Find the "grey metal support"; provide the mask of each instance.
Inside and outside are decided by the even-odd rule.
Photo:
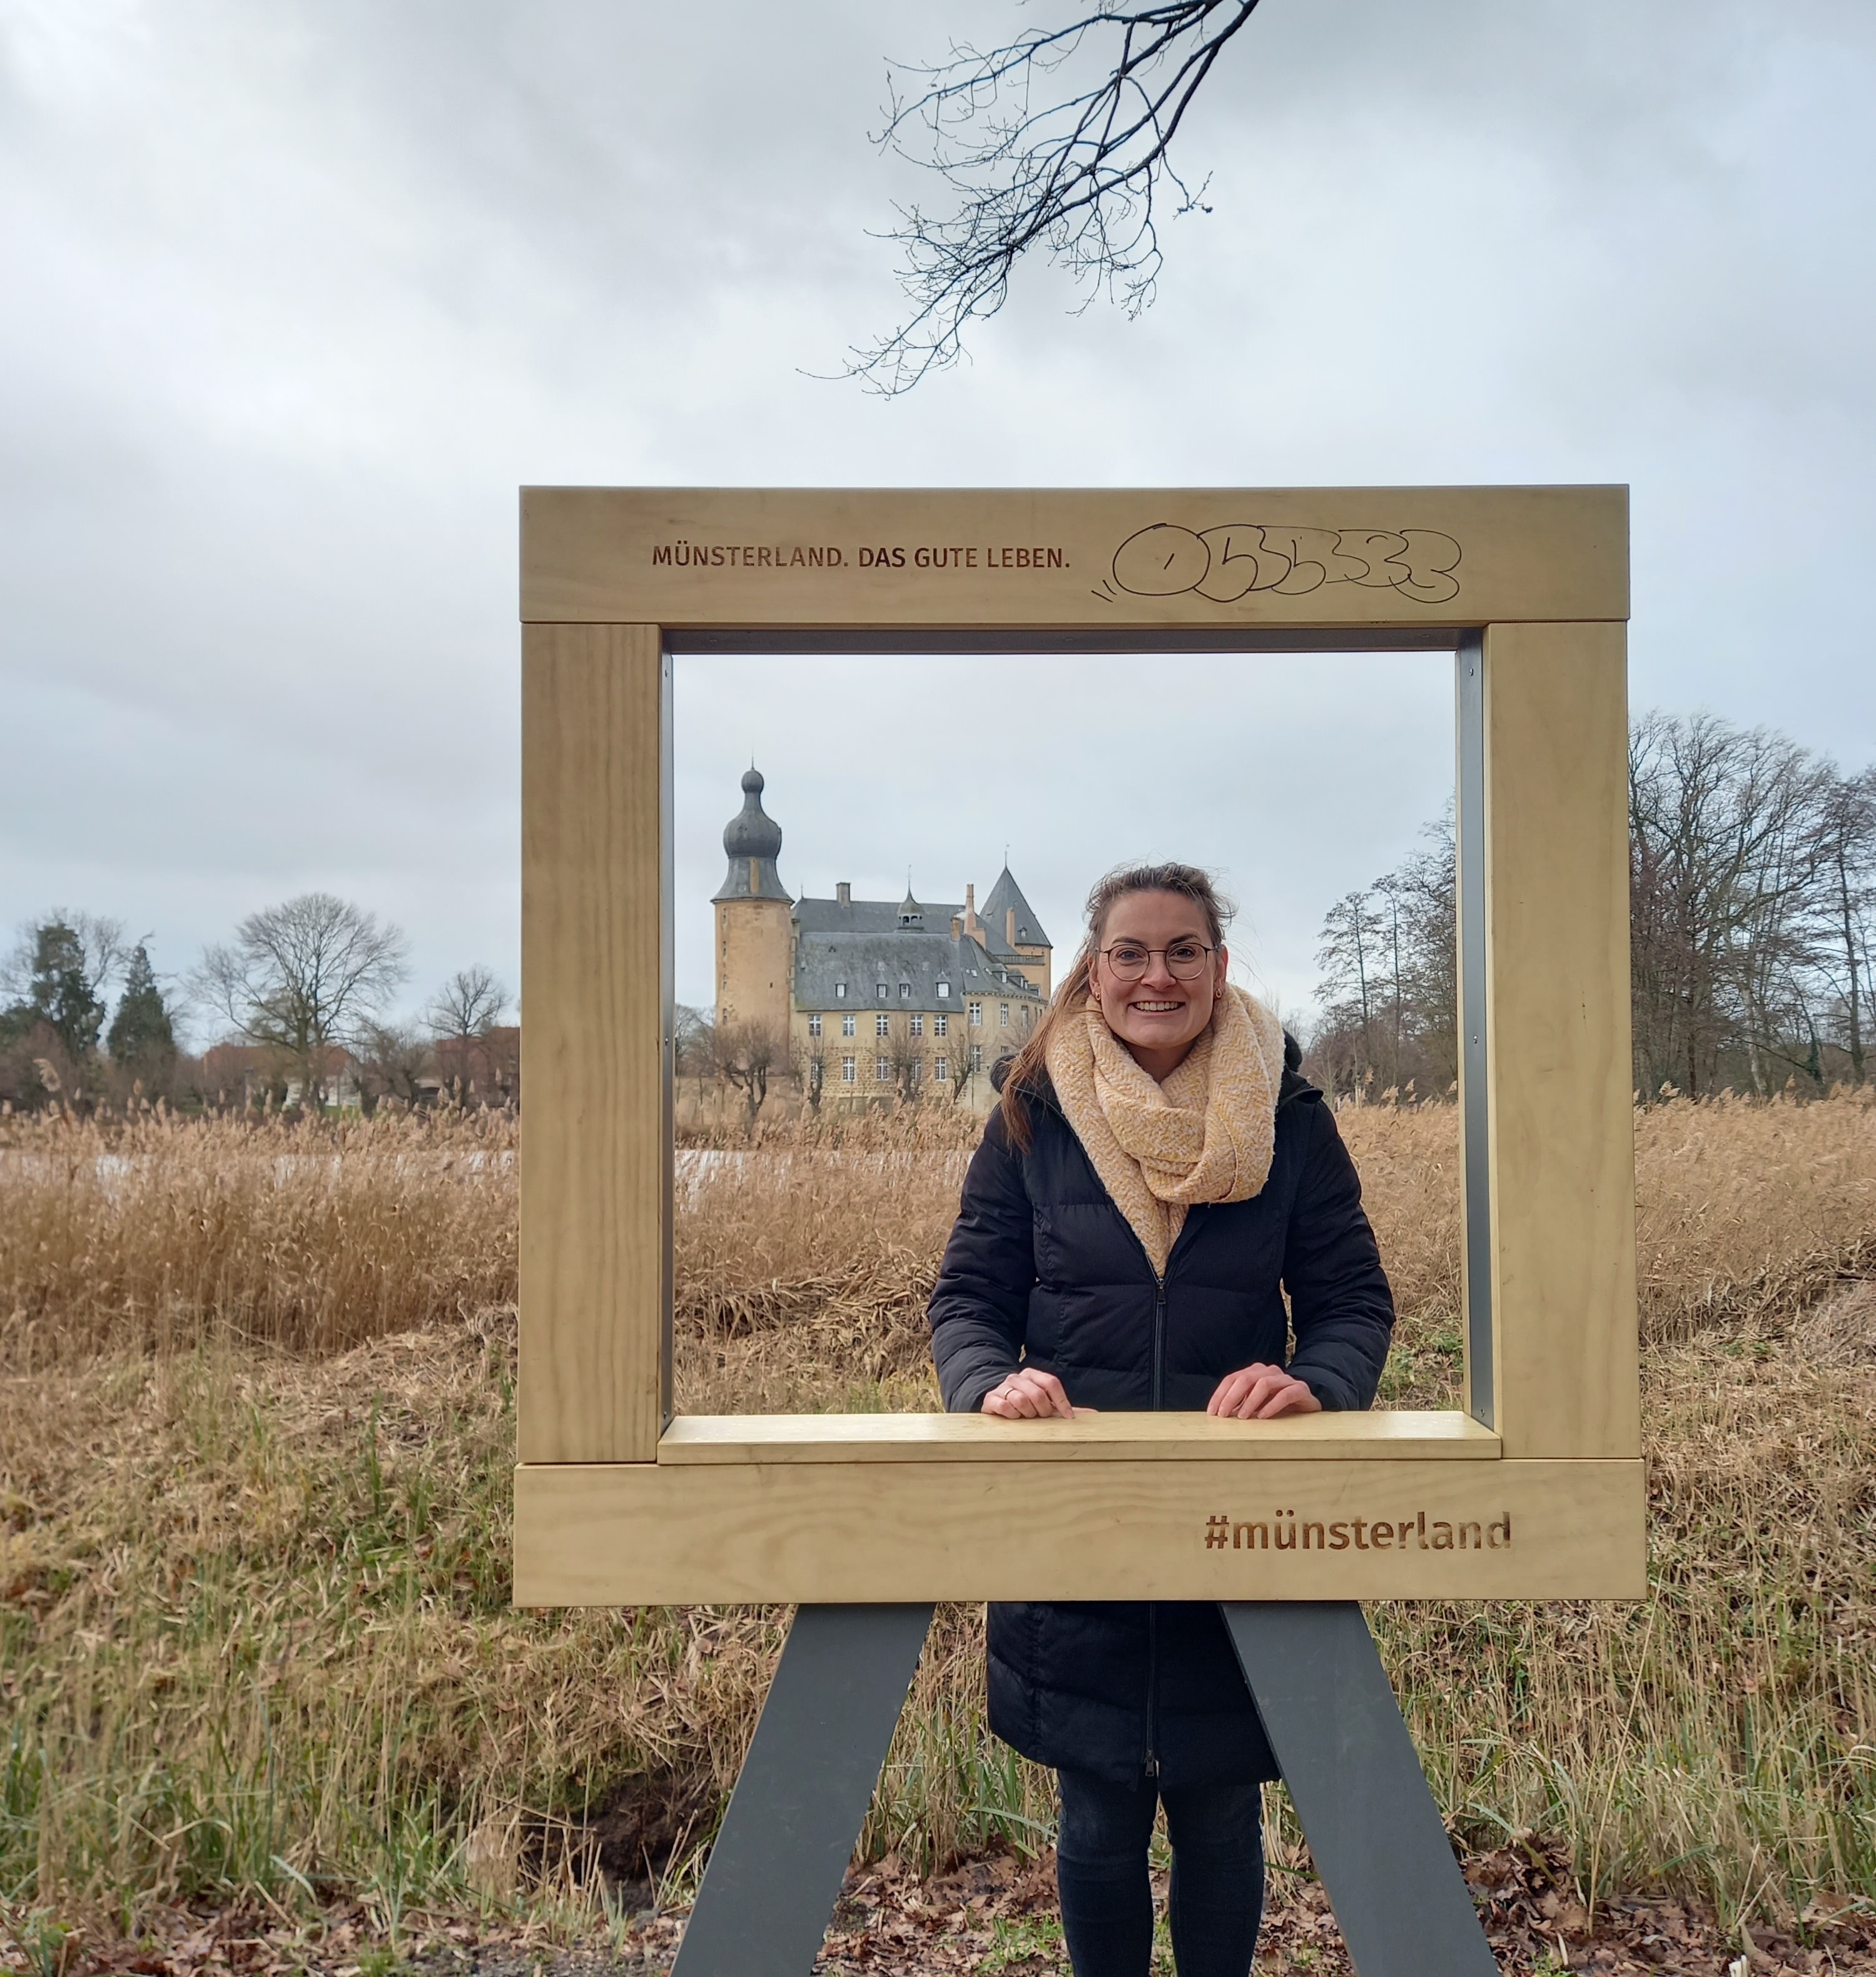
[[[1483,633],[1475,629],[1461,634],[1456,655],[1457,751],[1456,833],[1459,979],[1458,1015],[1462,1074],[1467,1365],[1470,1412],[1487,1428],[1495,1426],[1488,1132],[1486,1072],[1486,1001],[1487,996],[1485,695]]]
[[[1221,1611],[1359,1977],[1498,1977],[1498,1971],[1359,1605],[1350,1602],[1224,1603]]]
[[[930,1625],[931,1605],[804,1605],[798,1609],[681,1944],[672,1977],[810,1977]]]

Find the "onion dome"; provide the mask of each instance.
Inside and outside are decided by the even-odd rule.
[[[724,829],[723,842],[728,862],[725,878],[715,900],[750,898],[790,899],[791,896],[779,879],[775,863],[783,843],[781,827],[765,812],[761,801],[765,780],[753,766],[741,778],[745,799],[742,808]]]

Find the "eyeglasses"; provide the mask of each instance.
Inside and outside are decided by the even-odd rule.
[[[1144,975],[1154,954],[1163,954],[1168,972],[1176,981],[1196,981],[1204,972],[1214,949],[1194,939],[1188,939],[1174,942],[1164,949],[1149,948],[1138,942],[1121,941],[1100,951],[1116,979],[1125,983],[1137,981]]]

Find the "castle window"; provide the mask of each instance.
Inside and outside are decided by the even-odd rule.
[[[969,1056],[971,1069],[974,1071],[981,1071],[983,1066],[983,1050],[981,1046],[974,1045],[970,1047]]]
[[[841,1061],[841,1076],[843,1082],[850,1084],[857,1082],[856,1060],[853,1055],[843,1055]]]
[[[890,1033],[890,1018],[887,1014],[881,1013],[876,1015],[876,1036],[882,1038],[888,1037]]]
[[[999,1026],[1008,1027],[1010,1018],[1010,1005],[1006,1002],[999,1004]]]
[[[968,1024],[973,1027],[982,1026],[983,1005],[981,1001],[973,999],[969,1002],[967,1007]]]
[[[845,999],[847,992],[847,985],[844,980],[835,984],[835,994],[837,999]]]
[[[890,1082],[891,1078],[891,1064],[890,1058],[884,1055],[876,1057],[875,1078],[877,1082]]]
[[[950,1073],[949,1060],[946,1056],[941,1055],[936,1058],[933,1068],[933,1075],[935,1081],[948,1082]]]
[[[923,1073],[923,1059],[915,1057],[909,1060],[907,1068],[909,1084],[917,1085],[921,1081]]]
[[[950,993],[950,985],[948,980],[940,979],[936,985],[936,995],[939,999],[949,999]]]
[[[948,1035],[948,1012],[937,1012],[933,1018],[933,1035],[942,1038]]]
[[[808,1035],[812,1038],[820,1039],[823,1032],[823,1019],[820,1012],[813,1012],[809,1015],[808,1020]]]
[[[922,1037],[924,1034],[924,1018],[921,1013],[913,1013],[910,1018],[910,1034],[914,1037]]]
[[[889,998],[889,985],[884,981],[880,981],[877,985],[877,995],[879,1000],[884,1001]]]
[[[856,1035],[856,1016],[850,1012],[843,1015],[841,1019],[841,1033],[844,1037],[851,1038]]]
[[[899,993],[902,998],[909,998],[912,992],[912,985],[907,981],[902,981],[899,985]]]

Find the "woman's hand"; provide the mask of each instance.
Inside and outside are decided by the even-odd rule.
[[[1026,1367],[1006,1376],[983,1398],[982,1411],[996,1417],[1010,1419],[1048,1418],[1053,1415],[1072,1419],[1075,1413],[1060,1381],[1053,1374]]]
[[[1207,1412],[1216,1417],[1271,1420],[1287,1414],[1321,1411],[1321,1404],[1306,1383],[1289,1375],[1279,1367],[1259,1362],[1230,1374],[1220,1381],[1207,1404]]]

